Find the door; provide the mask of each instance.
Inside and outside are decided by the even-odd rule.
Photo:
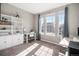
[[[0,50],[7,48],[7,42],[6,38],[2,36],[1,38],[0,36]]]
[[[12,46],[15,46],[23,43],[23,35],[21,34],[15,34],[17,35],[13,35],[12,38]]]
[[[23,36],[24,35],[20,34],[18,36],[18,44],[22,44],[23,42]]]
[[[18,39],[16,34],[14,35],[12,35],[12,46],[14,46],[18,45]]]
[[[6,39],[6,40],[7,44],[6,42],[7,48],[12,47],[12,35],[9,35],[5,37]]]

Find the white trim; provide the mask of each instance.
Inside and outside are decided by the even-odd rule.
[[[51,36],[55,36],[55,33],[46,33],[46,35]]]
[[[50,43],[58,45],[64,47],[64,46],[61,45],[54,42],[50,42],[50,41],[44,39],[44,40],[41,39],[41,41],[44,41]],[[67,47],[65,47],[65,48],[66,48]]]

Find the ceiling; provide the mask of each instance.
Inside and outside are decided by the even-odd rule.
[[[52,9],[68,4],[66,3],[11,3],[11,5],[18,7],[24,10],[33,14],[36,14],[41,13]]]

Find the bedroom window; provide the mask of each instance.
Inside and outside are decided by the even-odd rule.
[[[55,33],[55,16],[50,15],[46,17],[46,25],[47,25],[46,27],[47,31],[46,29],[46,34]]]
[[[59,33],[60,40],[61,39],[63,38],[64,26],[64,12],[65,11],[61,12],[58,14],[59,23],[58,27]]]
[[[61,35],[62,36],[63,35],[64,23],[64,11],[58,11],[58,12],[50,14],[43,15],[43,17],[41,14],[40,21],[40,33],[44,33],[42,34],[47,35],[53,36],[52,35],[54,36],[57,35]]]

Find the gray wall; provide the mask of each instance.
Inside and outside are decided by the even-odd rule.
[[[33,14],[29,13],[26,11],[19,8],[6,3],[2,3],[1,6],[1,13],[3,14],[15,16],[17,13],[21,16],[19,17],[22,18],[23,22],[23,27],[25,27],[27,32],[28,32],[32,29],[34,28],[34,21]]]

